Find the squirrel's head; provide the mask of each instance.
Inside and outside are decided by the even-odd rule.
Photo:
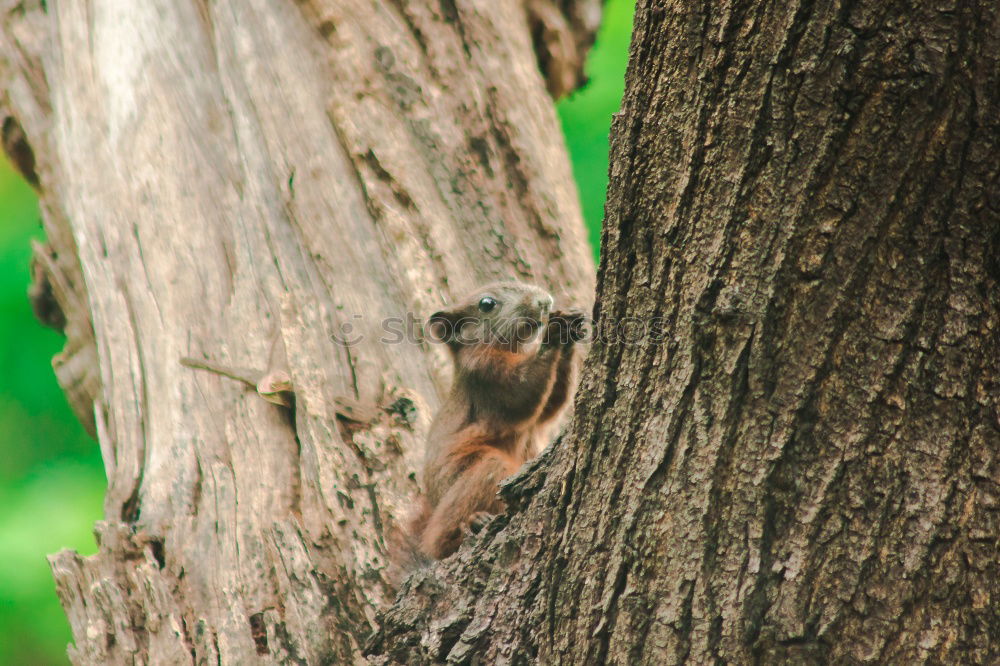
[[[546,325],[553,303],[553,297],[540,287],[514,281],[508,281],[489,284],[476,290],[453,308],[437,312],[430,317],[426,329],[431,339],[446,343],[455,351],[469,347],[482,345],[513,352],[522,352],[537,346],[541,331]]]

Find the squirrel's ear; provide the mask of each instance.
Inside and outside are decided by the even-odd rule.
[[[425,332],[433,341],[440,342],[449,342],[454,339],[456,332],[456,328],[453,313],[445,311],[440,311],[433,314],[429,319],[425,327]]]

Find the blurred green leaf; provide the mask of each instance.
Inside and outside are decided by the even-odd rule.
[[[0,391],[0,457],[5,462],[0,467],[0,591],[0,664],[66,664],[65,648],[72,636],[56,596],[46,555],[68,547],[90,554],[96,550],[91,530],[94,521],[100,518],[105,481],[98,447],[84,432],[72,413],[51,369],[51,357],[63,347],[62,335],[42,327],[33,317],[26,293],[29,281],[30,239],[43,237],[35,195],[6,162],[0,159],[0,377],[4,378]]]
[[[558,104],[558,108],[573,166],[574,176],[580,192],[581,204],[595,255],[599,252],[600,236],[608,178],[608,147],[611,116],[619,110],[624,88],[624,78],[631,35],[634,0],[609,0],[596,42],[588,60],[586,69],[589,81],[586,86]]]

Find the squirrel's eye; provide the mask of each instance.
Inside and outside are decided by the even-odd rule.
[[[497,306],[497,302],[493,297],[486,296],[481,299],[478,304],[479,310],[482,312],[487,313],[491,311]]]

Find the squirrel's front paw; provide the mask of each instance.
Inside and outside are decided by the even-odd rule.
[[[565,310],[551,313],[546,331],[546,342],[551,345],[568,345],[583,340],[589,335],[588,318],[585,311],[578,309]]]
[[[494,516],[494,514],[484,511],[479,511],[470,516],[468,524],[468,530],[473,534],[478,534],[490,521]]]

